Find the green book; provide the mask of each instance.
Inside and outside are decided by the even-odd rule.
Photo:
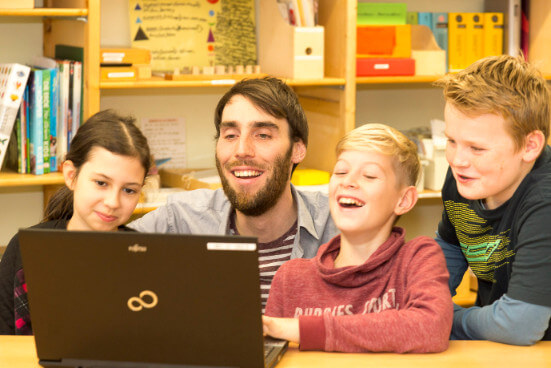
[[[357,25],[401,25],[406,24],[407,4],[405,3],[382,3],[362,2],[358,2],[357,7]]]

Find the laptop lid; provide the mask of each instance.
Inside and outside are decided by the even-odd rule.
[[[122,366],[165,366],[262,367],[264,363],[258,260],[255,238],[228,236],[213,236],[124,232],[90,232],[64,231],[37,228],[20,230],[19,237],[38,357],[43,365],[75,365],[112,366],[122,362],[134,362],[139,364]]]

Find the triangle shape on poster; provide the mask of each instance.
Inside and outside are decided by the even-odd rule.
[[[136,21],[137,24],[141,24],[142,22],[140,18],[138,17]]]
[[[141,10],[142,9],[139,4],[136,4],[135,10]]]
[[[213,34],[211,29],[209,29],[209,33],[207,42],[215,42]]]
[[[135,38],[134,36],[134,41],[136,41],[149,40],[149,39],[145,33],[140,26],[137,32]]]

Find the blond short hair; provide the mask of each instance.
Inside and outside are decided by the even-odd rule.
[[[420,168],[421,167],[416,144],[402,133],[392,127],[382,124],[365,124],[349,132],[337,142],[336,152],[338,157],[344,150],[373,151],[394,157],[394,170],[398,179],[399,184],[411,185],[415,186],[419,180]]]
[[[549,137],[550,111],[549,105],[550,93],[547,84],[540,71],[521,57],[515,57],[506,55],[483,58],[456,74],[449,74],[435,82],[436,86],[443,87],[443,92],[447,102],[467,116],[475,116],[488,113],[501,115],[506,121],[505,129],[513,139],[517,152],[524,146],[526,137],[529,133],[539,130],[544,134],[546,141]]]

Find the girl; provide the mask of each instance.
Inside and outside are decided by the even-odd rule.
[[[107,110],[93,115],[80,128],[72,141],[62,169],[66,186],[54,194],[46,207],[44,220],[35,227],[70,230],[107,231],[132,231],[124,225],[132,214],[139,199],[139,195],[150,166],[150,153],[146,138],[135,125],[133,118],[120,116],[113,111]],[[32,334],[25,281],[20,254],[18,237],[16,234],[10,242],[0,264],[0,334]]]

